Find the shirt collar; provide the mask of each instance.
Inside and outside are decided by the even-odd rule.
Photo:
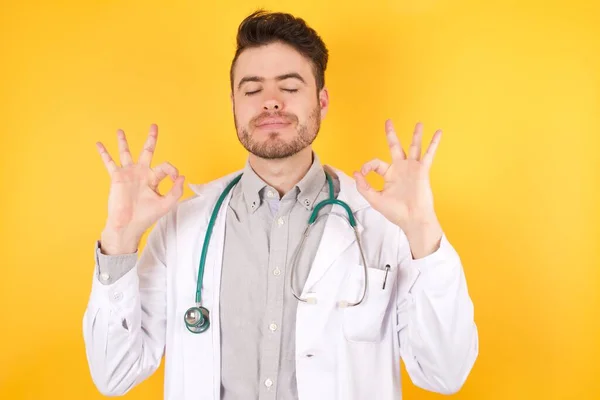
[[[313,151],[313,162],[310,168],[304,177],[300,180],[296,186],[299,190],[298,196],[297,198],[298,202],[308,210],[312,210],[315,203],[326,182],[325,172],[318,156]]]
[[[308,210],[312,210],[318,196],[326,182],[326,180],[323,167],[318,156],[313,151],[313,161],[311,166],[305,175],[292,190],[295,191],[295,195],[298,202]],[[258,176],[251,166],[248,159],[243,170],[243,175],[240,181],[243,196],[249,213],[252,213],[259,208],[268,190],[266,190],[269,186]]]
[[[243,174],[240,180],[240,183],[244,200],[246,204],[248,212],[252,213],[258,209],[261,203],[261,192],[267,185],[256,173],[251,166],[248,159],[243,170]]]

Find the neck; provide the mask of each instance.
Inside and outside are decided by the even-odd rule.
[[[249,156],[249,162],[251,167],[261,179],[278,191],[280,196],[284,195],[296,185],[306,174],[312,165],[313,159],[311,146],[309,146],[290,157],[282,159],[266,159],[260,158],[251,153]]]

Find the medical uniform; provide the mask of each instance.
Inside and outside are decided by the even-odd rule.
[[[450,394],[461,388],[479,352],[477,330],[460,258],[444,235],[439,250],[423,259],[413,260],[404,233],[373,209],[356,190],[354,181],[339,170],[325,167],[335,178],[335,196],[347,202],[355,215],[368,266],[367,298],[357,307],[339,308],[338,301],[359,299],[365,283],[356,240],[340,206],[325,206],[319,213],[334,213],[319,221],[312,231],[294,271],[298,292],[317,299],[316,305],[298,302],[290,293],[288,264],[315,204],[329,195],[322,164],[315,154],[309,173],[280,200],[277,191],[262,182],[247,163],[244,169],[203,186],[191,185],[197,196],[185,200],[158,222],[138,260],[137,253],[119,256],[103,256],[96,242],[96,260],[91,293],[83,325],[88,360],[93,381],[103,394],[124,394],[155,371],[165,354],[165,399],[227,399],[248,398],[271,399],[400,399],[400,356],[415,384],[429,390]],[[242,171],[244,175],[223,204],[212,235],[203,283],[203,305],[210,310],[211,327],[201,335],[188,332],[182,317],[194,300],[200,251],[212,209],[227,183]],[[391,266],[386,276],[385,265]]]

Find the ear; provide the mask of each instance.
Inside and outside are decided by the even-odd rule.
[[[319,93],[318,99],[319,101],[319,105],[321,112],[321,119],[322,121],[325,117],[327,113],[329,105],[329,96],[328,91],[326,87],[324,87]]]
[[[230,93],[230,98],[231,106],[232,114],[234,111],[234,96],[233,92]]]

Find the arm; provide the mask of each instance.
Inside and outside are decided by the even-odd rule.
[[[421,146],[423,131],[423,123],[416,123],[411,144],[406,153],[402,147],[390,119],[386,120],[386,134],[392,158],[392,164],[376,159],[367,162],[355,176],[358,190],[376,210],[400,228],[400,244],[398,257],[399,273],[396,308],[399,352],[405,363],[409,376],[417,386],[431,391],[448,394],[457,392],[461,388],[473,366],[478,353],[478,334],[474,319],[473,305],[468,293],[466,281],[460,258],[445,236],[436,216],[432,191],[429,181],[429,172],[443,131],[437,129],[426,151],[422,155]],[[385,183],[382,191],[375,190],[366,180],[366,176],[371,170],[383,176]]]
[[[474,364],[478,354],[478,334],[474,319],[474,307],[468,293],[466,280],[460,258],[444,234],[437,249],[432,253],[417,259],[413,259],[408,240],[403,240],[399,252],[400,279],[397,280],[398,286],[397,318],[398,324],[398,340],[401,357],[405,364],[408,374],[415,385],[423,389],[444,394],[452,394],[458,392],[466,380]],[[406,286],[406,278],[410,282]]]
[[[97,256],[89,301],[83,317],[83,333],[88,363],[93,381],[100,392],[105,395],[122,395],[154,373],[160,364],[164,349],[166,324],[166,273],[165,222],[163,217],[149,234],[147,244],[138,260],[132,257],[136,253],[119,256],[102,256],[100,261]],[[102,264],[102,272],[109,275],[100,273],[100,264]],[[110,261],[106,266],[103,261]],[[97,255],[99,242],[96,246]],[[118,271],[117,275],[110,274]]]

